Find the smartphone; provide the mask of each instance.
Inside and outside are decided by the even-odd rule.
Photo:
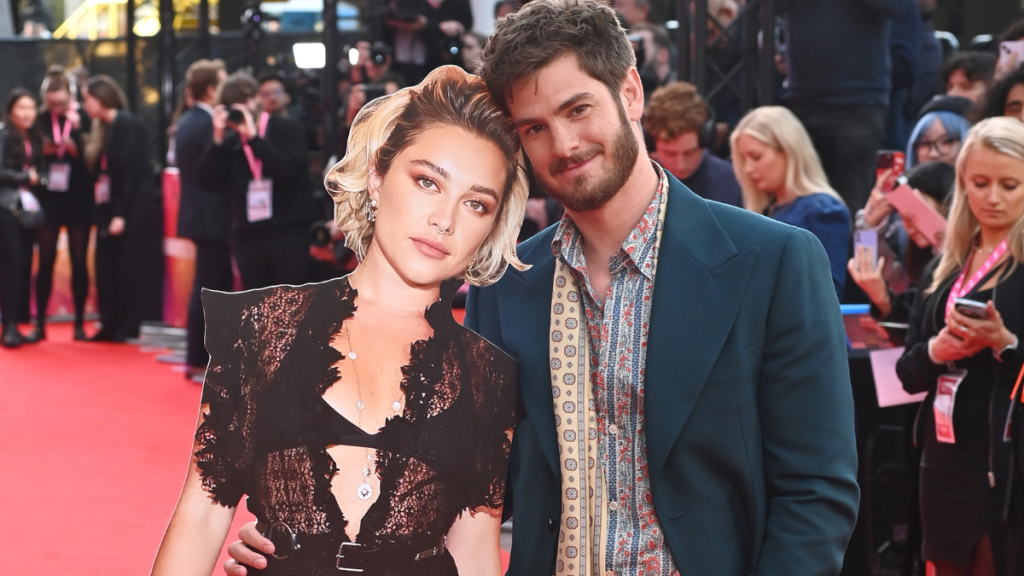
[[[898,178],[903,175],[905,164],[905,153],[900,151],[890,150],[879,150],[877,159],[876,178],[880,177],[886,170],[891,170],[890,175],[882,185],[882,190],[885,192],[892,190]]]
[[[985,303],[963,298],[957,298],[954,302],[954,307],[956,311],[967,317],[980,320],[987,320],[989,316],[987,307],[987,303]]]
[[[886,198],[903,218],[910,218],[914,220],[915,227],[928,239],[932,246],[941,246],[947,224],[946,219],[909,186],[905,176],[900,176],[895,187],[890,191],[886,193]]]
[[[1015,69],[1024,63],[1024,41],[1005,41],[1000,43],[999,50],[999,57],[997,69],[1009,71]]]
[[[876,267],[878,263],[878,234],[876,230],[858,230],[854,232],[854,253],[855,257],[859,255],[861,247],[867,247],[871,253],[871,258],[872,266]]]

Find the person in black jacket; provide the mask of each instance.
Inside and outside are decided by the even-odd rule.
[[[230,291],[233,283],[229,237],[231,220],[227,197],[216,190],[204,188],[199,184],[198,165],[200,156],[213,139],[213,119],[218,90],[224,76],[224,64],[220,61],[200,60],[189,67],[187,88],[194,105],[180,116],[175,134],[175,153],[180,173],[181,191],[177,229],[177,236],[192,240],[196,247],[195,277],[189,303],[187,323],[187,379],[204,372],[209,359],[204,343],[205,324],[200,291],[205,288],[221,291]]]
[[[137,337],[142,321],[162,318],[162,293],[163,271],[162,245],[163,227],[161,192],[156,185],[149,148],[149,139],[142,124],[127,111],[124,94],[113,79],[101,75],[90,78],[82,87],[83,107],[93,120],[92,131],[86,149],[87,164],[95,170],[97,179],[95,191],[97,221],[96,274],[102,329],[91,340],[120,342]]]
[[[922,447],[920,489],[924,560],[934,563],[937,576],[1004,574],[1007,554],[1006,522],[1011,466],[1008,419],[1013,381],[1024,359],[1019,350],[1019,335],[1024,333],[1024,239],[1024,124],[1002,118],[980,122],[969,134],[957,162],[957,185],[950,213],[943,255],[927,266],[911,313],[905,350],[895,369],[908,393],[928,392],[918,417],[917,444]],[[960,297],[983,304],[981,318],[973,318],[954,303]]]
[[[0,316],[2,316],[3,328],[0,344],[5,347],[16,347],[24,343],[36,341],[31,337],[26,338],[18,331],[17,324],[29,297],[28,288],[30,282],[33,233],[15,215],[16,211],[39,212],[38,195],[43,176],[38,168],[42,146],[41,138],[33,129],[36,116],[36,101],[32,93],[20,88],[12,91],[4,107],[4,124],[0,131]]]
[[[410,86],[421,82],[430,70],[445,64],[461,64],[461,36],[473,28],[473,16],[469,0],[401,0],[392,4],[394,8],[385,20],[388,35],[387,44],[396,47],[392,69],[400,73]]]
[[[889,45],[891,20],[905,11],[912,0],[789,0],[788,5],[788,32],[786,57],[789,73],[789,87],[785,99],[810,135],[831,185],[838,191],[852,212],[863,207],[873,184],[877,153],[885,137],[886,115],[892,83],[892,64]]]
[[[36,232],[39,246],[39,266],[36,282],[37,322],[34,334],[38,339],[45,339],[45,317],[52,291],[54,266],[56,261],[59,232],[62,227],[66,227],[72,270],[72,290],[75,309],[74,328],[74,340],[85,340],[84,314],[89,285],[87,258],[89,238],[94,216],[94,198],[93,181],[83,159],[83,133],[89,129],[89,118],[79,113],[71,93],[70,83],[62,68],[58,66],[49,70],[42,89],[46,109],[38,115],[35,124],[36,131],[44,136],[43,159],[47,175],[47,186],[42,188],[39,198],[46,217],[44,225]]]
[[[308,281],[310,272],[309,231],[317,210],[310,186],[303,127],[296,121],[280,114],[256,113],[257,82],[248,74],[237,73],[228,78],[221,90],[221,102],[213,117],[213,138],[199,160],[198,183],[206,189],[219,191],[227,196],[231,208],[234,254],[246,290],[281,284],[301,284]],[[228,112],[241,116],[232,120]]]

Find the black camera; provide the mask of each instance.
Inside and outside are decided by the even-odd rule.
[[[372,61],[378,65],[384,64],[387,58],[393,54],[392,48],[386,43],[382,41],[376,41],[372,43],[370,50],[370,56]]]
[[[371,83],[363,85],[363,90],[366,99],[366,103],[386,95],[386,88],[384,83]]]
[[[244,122],[244,117],[243,112],[235,108],[231,108],[228,113],[227,117],[227,121],[238,126]]]
[[[312,224],[309,230],[309,240],[311,245],[317,247],[323,247],[328,246],[331,242],[331,232],[327,227],[328,221],[317,221]]]

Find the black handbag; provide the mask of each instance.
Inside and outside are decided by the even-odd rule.
[[[41,205],[38,210],[25,210],[21,201],[20,195],[14,194],[12,203],[9,208],[18,224],[25,230],[34,231],[42,227],[45,222],[45,215]]]

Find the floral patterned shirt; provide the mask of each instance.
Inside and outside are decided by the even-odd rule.
[[[599,450],[603,474],[599,474],[597,494],[599,511],[607,502],[607,526],[600,528],[606,541],[605,570],[615,576],[679,575],[664,539],[654,507],[648,472],[644,423],[644,373],[658,243],[657,229],[663,226],[668,184],[663,168],[653,164],[659,176],[659,185],[650,206],[609,263],[611,278],[606,295],[599,297],[590,282],[580,232],[568,215],[562,218],[552,246],[553,253],[569,266],[583,292],[591,352],[591,377],[596,404]]]

